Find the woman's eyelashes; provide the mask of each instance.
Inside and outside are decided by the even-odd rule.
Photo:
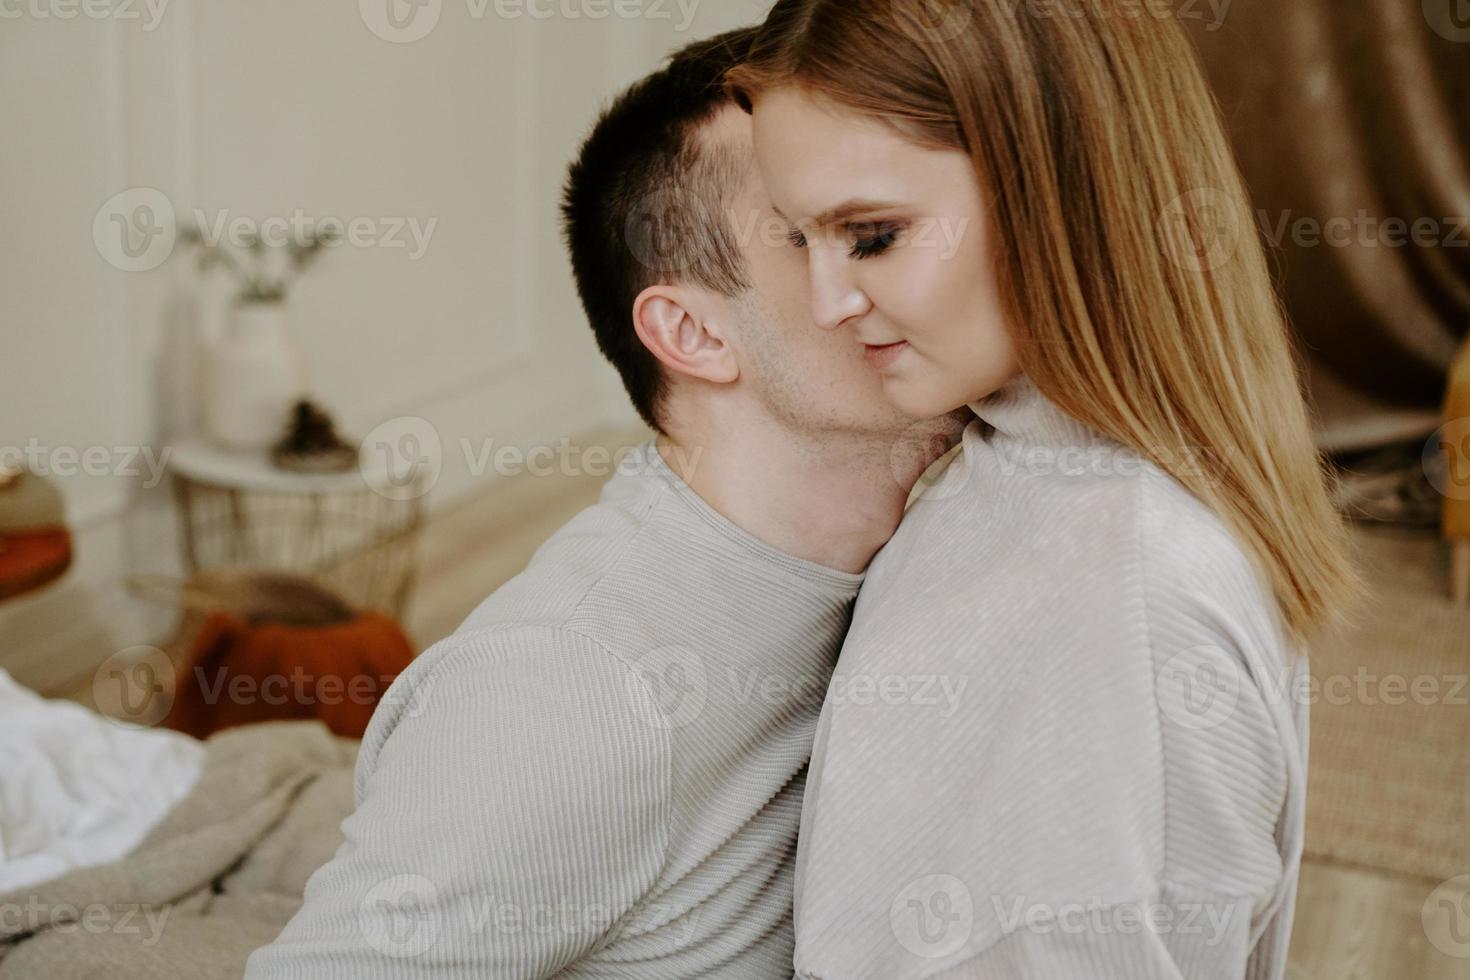
[[[853,238],[853,244],[849,253],[852,258],[863,259],[877,256],[882,254],[892,247],[902,229],[902,223],[890,221],[888,222],[870,222],[849,224],[846,229]]]
[[[848,253],[851,258],[860,260],[881,255],[894,245],[904,227],[904,223],[896,221],[879,222],[860,222],[845,224],[844,229],[851,242]],[[805,234],[798,229],[792,229],[787,236],[791,246],[804,249],[809,245]]]

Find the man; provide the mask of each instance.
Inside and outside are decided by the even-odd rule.
[[[622,96],[599,121],[572,168],[563,208],[574,273],[597,340],[658,437],[626,460],[599,501],[550,539],[523,573],[488,598],[453,635],[426,651],[396,682],[366,732],[356,775],[357,806],[336,856],[310,879],[302,908],[273,945],[251,956],[247,978],[650,977],[790,977],[792,877],[799,812],[814,726],[865,566],[897,526],[911,485],[961,426],[948,419],[917,423],[891,410],[856,346],[810,323],[804,265],[766,201],[751,155],[749,119],[722,95],[721,79],[750,38],[739,31],[689,48]]]

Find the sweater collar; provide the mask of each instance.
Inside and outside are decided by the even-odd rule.
[[[1020,374],[992,393],[968,406],[993,432],[992,438],[1019,444],[1058,447],[1088,447],[1112,443],[1108,438],[1088,425],[1066,414],[1041,392],[1026,375]]]

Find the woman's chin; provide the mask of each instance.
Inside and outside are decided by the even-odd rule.
[[[944,399],[935,397],[937,388],[931,383],[925,384],[923,379],[890,374],[885,374],[882,378],[883,393],[893,407],[908,417],[916,419],[930,419],[945,415],[962,405],[946,404]]]

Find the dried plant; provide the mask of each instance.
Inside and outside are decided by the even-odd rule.
[[[218,267],[226,269],[238,283],[236,298],[238,303],[284,303],[288,288],[320,255],[323,249],[338,244],[342,239],[342,230],[336,227],[314,228],[301,231],[282,245],[267,243],[255,229],[238,234],[239,247],[227,244],[218,237],[212,239],[195,225],[181,230],[180,240],[198,247],[198,268],[203,272]]]

